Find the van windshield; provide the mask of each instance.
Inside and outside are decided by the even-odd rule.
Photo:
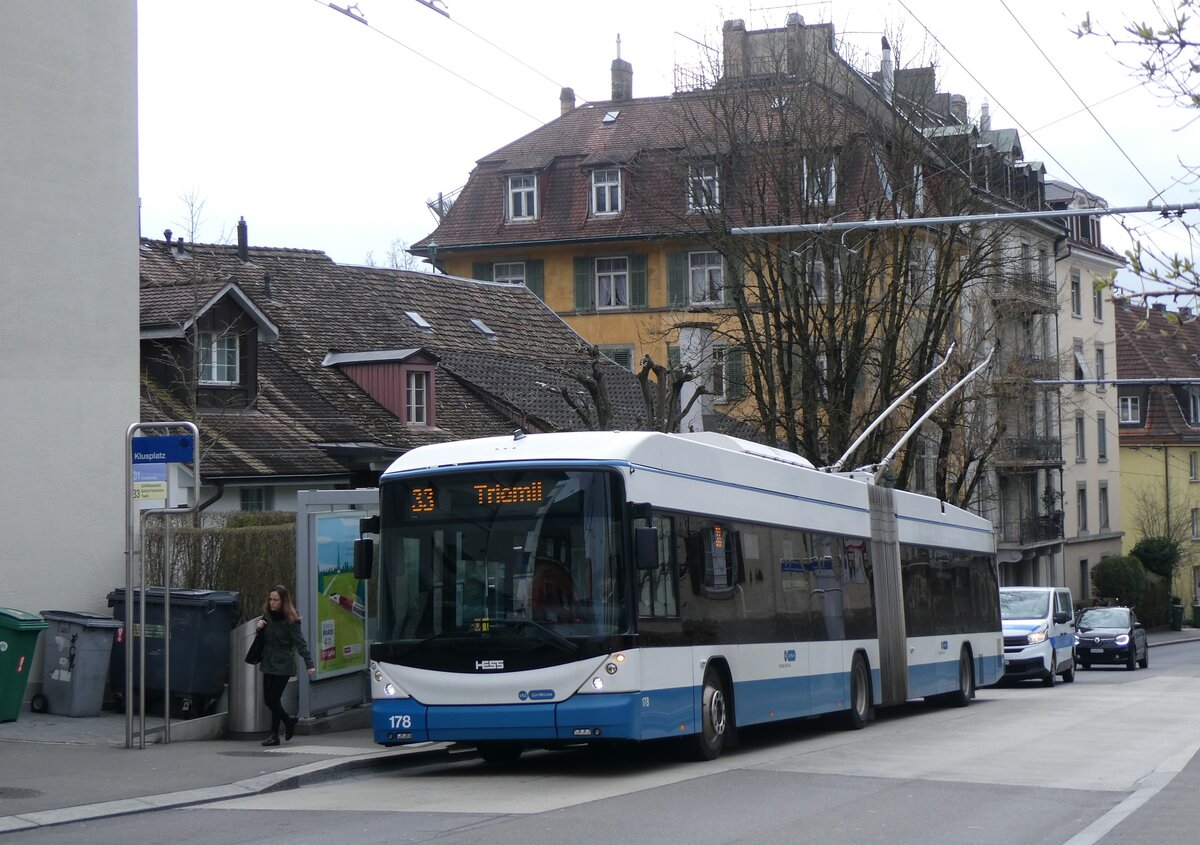
[[[1001,618],[1014,620],[1019,619],[1037,619],[1046,617],[1049,607],[1050,592],[1040,590],[1001,590],[1000,597]]]

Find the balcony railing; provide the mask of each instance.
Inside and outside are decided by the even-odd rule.
[[[1007,437],[1000,441],[995,453],[995,460],[1002,463],[1015,464],[1038,463],[1063,464],[1061,441],[1058,437],[1036,436]]]
[[[1000,542],[1005,543],[1023,545],[1043,544],[1063,539],[1063,514],[1060,510],[1051,513],[1000,521],[997,525]]]
[[[1033,311],[1048,307],[1057,307],[1057,290],[1053,278],[1040,272],[1025,270],[1008,270],[999,274],[998,283],[993,286],[993,295],[996,300],[1011,302],[1022,307],[1022,310]]]

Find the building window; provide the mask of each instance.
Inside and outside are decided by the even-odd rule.
[[[1098,285],[1093,285],[1093,313],[1095,321],[1103,321],[1104,312],[1103,311],[1103,288]]]
[[[1086,363],[1084,359],[1084,347],[1082,339],[1075,339],[1073,344],[1074,372],[1073,377],[1076,382],[1075,388],[1081,391],[1084,387],[1083,382],[1089,379],[1089,376]]]
[[[718,401],[732,402],[741,399],[745,395],[744,374],[744,353],[741,347],[723,344],[716,344],[711,349],[708,374],[706,373],[706,386]]]
[[[1193,482],[1200,481],[1200,453],[1192,450],[1189,454],[1189,480]]]
[[[495,263],[493,266],[493,280],[500,283],[517,284],[521,285],[525,284],[526,274],[524,262],[511,262],[507,263]]]
[[[633,346],[602,346],[598,346],[599,352],[614,362],[625,369],[633,370]]]
[[[713,251],[688,253],[689,271],[689,299],[692,304],[716,304],[722,301],[723,273],[723,263],[720,253]]]
[[[914,212],[915,214],[919,214],[923,213],[925,205],[925,190],[923,174],[923,167],[920,163],[913,165]]]
[[[429,418],[429,373],[421,370],[409,370],[406,375],[406,422],[413,425],[427,425]]]
[[[1106,388],[1104,381],[1106,377],[1106,371],[1104,351],[1104,345],[1098,342],[1095,346],[1095,371],[1094,376],[1097,381],[1096,392],[1103,392]]]
[[[1098,440],[1097,445],[1098,461],[1107,461],[1106,414],[1102,413],[1097,413],[1097,436]]]
[[[1098,492],[1099,530],[1107,530],[1110,528],[1109,505],[1107,482],[1100,482]]]
[[[258,487],[240,488],[240,511],[247,511],[260,512],[267,510],[267,492],[266,488]]]
[[[591,190],[592,210],[593,215],[613,215],[619,213],[622,208],[621,173],[619,168],[592,171],[591,176],[592,192]]]
[[[1080,483],[1077,489],[1077,511],[1078,533],[1082,534],[1088,532],[1088,522],[1087,491],[1085,483]]]
[[[596,259],[595,266],[597,307],[602,309],[629,308],[628,274],[628,259],[624,257]]]
[[[1082,313],[1082,301],[1081,278],[1079,270],[1071,269],[1070,277],[1071,312],[1073,316],[1079,317]]]
[[[831,204],[836,201],[837,179],[837,169],[835,160],[831,158],[826,165],[822,166],[808,157],[804,157],[802,165],[802,178],[812,202]]]
[[[1194,540],[1200,540],[1200,508],[1193,508],[1191,511],[1191,538]]]
[[[227,333],[201,332],[198,337],[199,349],[199,383],[213,385],[230,385],[239,383],[239,356],[240,338],[235,334]]]
[[[1076,462],[1082,462],[1086,460],[1085,436],[1086,426],[1085,418],[1083,414],[1077,414],[1075,418],[1075,433],[1076,441],[1075,458]]]
[[[716,164],[711,163],[690,166],[688,177],[688,210],[700,212],[715,210],[720,203],[718,169]]]
[[[930,479],[929,442],[923,437],[918,436],[915,440],[913,446],[914,450],[913,471],[913,491],[918,493],[931,494],[932,490]]]
[[[1193,385],[1187,388],[1188,406],[1188,419],[1190,424],[1194,426],[1200,425],[1200,387]]]
[[[1134,396],[1124,396],[1119,398],[1119,423],[1123,424],[1134,423],[1140,423],[1140,397]]]
[[[1038,252],[1038,271],[1039,275],[1038,282],[1044,284],[1050,281],[1050,268],[1047,250],[1043,247],[1039,247]]]
[[[516,175],[508,177],[508,216],[510,220],[531,220],[537,218],[537,204],[536,200],[537,176],[530,174],[525,175]]]

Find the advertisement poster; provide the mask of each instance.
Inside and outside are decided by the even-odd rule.
[[[363,669],[367,658],[366,637],[366,583],[354,578],[353,543],[359,536],[359,520],[364,514],[360,510],[348,513],[316,514],[316,581],[314,593],[316,597],[316,642],[310,643],[319,676]]]

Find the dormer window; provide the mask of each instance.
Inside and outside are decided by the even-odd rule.
[[[831,156],[824,161],[819,157],[805,157],[802,162],[802,178],[805,185],[807,195],[812,202],[817,203],[832,204],[836,202],[837,192],[837,172],[836,159]]]
[[[716,163],[707,163],[689,166],[688,179],[688,206],[690,211],[703,212],[714,210],[718,207],[720,199],[718,169]]]
[[[239,335],[232,333],[200,332],[198,336],[198,380],[201,385],[234,385],[239,383],[239,362],[240,340]]]
[[[537,219],[537,177],[533,174],[508,176],[508,219],[515,221]]]
[[[428,388],[430,375],[429,371],[409,369],[406,373],[406,422],[411,425],[427,425],[430,417],[430,393]]]
[[[617,168],[594,170],[591,175],[591,185],[592,213],[597,216],[612,215],[618,214],[622,209],[622,189],[621,170]]]

